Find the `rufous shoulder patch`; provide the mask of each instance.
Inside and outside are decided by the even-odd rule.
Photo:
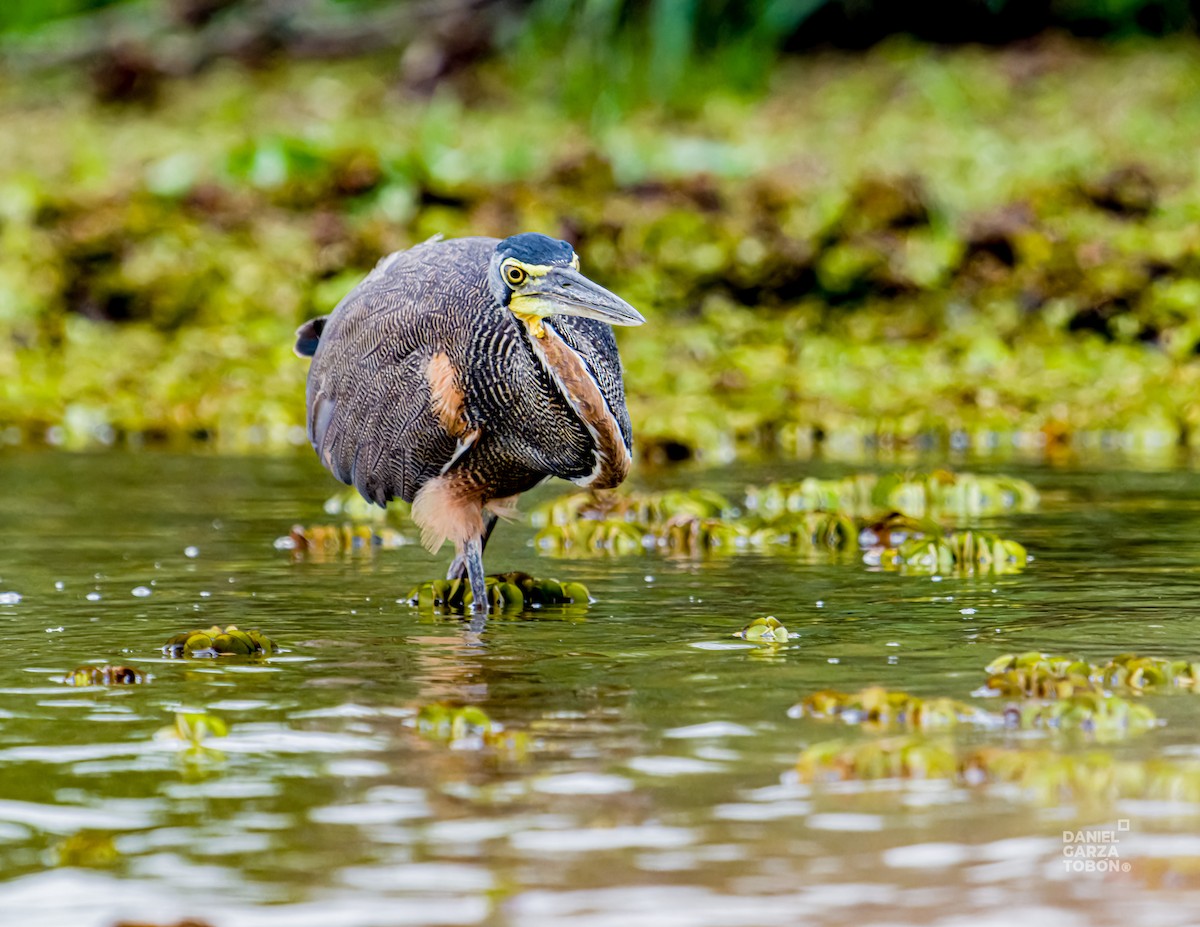
[[[464,394],[458,382],[457,372],[446,353],[438,352],[431,357],[426,373],[429,384],[432,410],[447,433],[456,437],[468,430],[464,412]]]

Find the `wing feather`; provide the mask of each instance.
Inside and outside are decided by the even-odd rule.
[[[456,340],[447,320],[448,299],[447,270],[464,266],[451,254],[436,262],[428,252],[434,241],[383,258],[367,278],[343,300],[320,329],[307,385],[309,438],[323,463],[339,480],[356,487],[365,498],[382,506],[396,496],[410,502],[423,483],[439,473],[455,455],[458,439],[446,431],[434,411],[427,372],[431,356]],[[489,251],[495,243],[465,239],[459,249]],[[471,294],[471,289],[458,284],[458,290]],[[445,250],[449,242],[435,245]]]

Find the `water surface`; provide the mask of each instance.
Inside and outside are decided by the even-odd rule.
[[[488,553],[488,570],[515,569],[583,580],[598,600],[586,613],[558,610],[490,621],[480,634],[459,620],[424,616],[396,600],[447,565],[415,546],[312,563],[273,545],[294,523],[324,521],[320,503],[337,487],[308,456],[265,460],[122,454],[7,453],[0,465],[0,628],[7,658],[0,665],[0,911],[23,927],[108,927],[123,918],[167,924],[189,915],[217,926],[536,925],[1016,924],[1194,923],[1200,896],[1200,809],[1171,801],[1048,807],[1015,795],[941,785],[805,788],[791,774],[803,746],[853,731],[787,715],[788,708],[813,690],[873,685],[964,698],[982,682],[980,668],[1000,653],[1041,648],[1103,659],[1125,650],[1200,657],[1200,477],[1186,470],[1021,469],[1045,494],[1042,511],[982,523],[1025,543],[1037,559],[1022,576],[939,580],[872,572],[856,561],[810,563],[787,553],[673,561],[651,556],[564,562],[538,556],[526,525],[501,526]],[[162,659],[159,648],[175,632],[216,623],[260,628],[288,650],[264,663]],[[437,742],[416,731],[418,708],[437,701],[476,705],[529,743],[524,753]],[[1153,697],[1165,727],[1109,748],[1127,756],[1200,756],[1193,696]],[[1128,874],[1066,873],[1061,830],[1086,825],[1110,827],[1128,819],[1119,844]],[[198,756],[154,735],[182,710],[219,714],[231,731]],[[74,689],[59,680],[86,662],[130,663],[152,674],[144,687]],[[731,491],[756,480],[845,471],[794,464],[678,477]],[[730,634],[761,614],[776,614],[796,636],[778,650],[747,646]],[[78,834],[111,852],[63,860]]]

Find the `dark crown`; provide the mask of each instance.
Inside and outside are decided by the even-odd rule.
[[[496,249],[501,259],[513,258],[523,263],[532,265],[570,264],[574,256],[574,249],[567,241],[554,239],[541,233],[522,233],[505,239],[498,244]]]

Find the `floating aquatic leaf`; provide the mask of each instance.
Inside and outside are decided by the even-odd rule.
[[[965,530],[938,537],[921,537],[908,539],[897,548],[884,550],[879,563],[884,568],[909,574],[932,575],[988,573],[999,574],[1018,572],[1025,567],[1029,559],[1025,548],[1017,542],[985,533]]]
[[[755,618],[742,631],[735,632],[734,636],[751,641],[763,643],[785,643],[789,638],[789,633],[780,621],[773,616]]]
[[[291,550],[297,556],[319,561],[351,553],[370,553],[377,549],[389,549],[403,546],[410,541],[405,535],[385,525],[362,522],[348,522],[340,525],[294,525],[289,534],[275,541],[276,548]]]
[[[215,625],[209,628],[180,633],[169,639],[162,649],[166,657],[269,656],[278,649],[274,642],[257,630],[242,631],[233,624],[223,628]]]
[[[141,684],[147,681],[146,674],[132,667],[103,665],[104,666],[82,666],[73,670],[64,677],[63,683],[73,686],[105,686]]]
[[[860,532],[853,519],[845,515],[832,512],[800,512],[784,514],[755,529],[751,535],[753,547],[765,547],[773,545],[790,547],[802,552],[829,552],[852,551],[858,549]]]

